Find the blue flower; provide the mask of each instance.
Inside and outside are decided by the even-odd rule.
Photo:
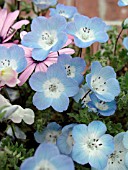
[[[125,148],[126,151],[127,149],[127,152],[125,158],[125,164],[127,167],[128,169],[128,130],[124,135],[123,140],[123,144]]]
[[[128,37],[125,37],[123,40],[123,44],[126,49],[128,50]]]
[[[32,0],[32,1],[38,8],[42,9],[46,9],[50,7],[51,6],[52,6],[56,5],[57,1],[58,0]]]
[[[68,24],[66,30],[67,33],[73,36],[74,36],[74,41],[76,45],[77,46],[81,48],[89,47],[89,46],[95,42],[105,43],[108,39],[108,36],[106,32],[106,25],[102,20],[102,19],[96,17],[92,18],[88,18],[87,16],[79,15],[75,15],[74,17],[74,21],[69,23]]]
[[[118,6],[122,7],[123,6],[128,6],[128,0],[118,0]]]
[[[48,69],[46,73],[40,72],[34,73],[31,77],[29,82],[32,89],[36,91],[37,91],[34,96],[33,99],[33,103],[39,110],[43,110],[51,106],[53,107],[53,109],[59,112],[64,112],[62,111],[67,110],[69,103],[69,97],[73,97],[78,91],[79,90],[78,83],[74,81],[70,78],[67,78],[65,71],[65,68],[58,64],[52,64]]]
[[[107,102],[102,101],[96,97],[97,96],[93,93],[91,94],[90,95],[91,102],[90,100],[87,104],[91,110],[96,112],[104,116],[109,116],[114,114],[116,109],[116,102],[115,101]]]
[[[25,56],[24,50],[20,47],[16,45],[11,46],[13,47],[7,48],[3,46],[0,46],[0,71],[5,68],[8,67],[10,67],[18,73],[20,73],[26,68],[27,64],[27,62]]]
[[[122,142],[124,138],[126,133],[124,132],[122,132],[118,134],[114,137],[114,142],[115,148],[113,153],[109,156],[108,160],[107,165],[103,170],[127,170],[128,168],[128,158],[127,160],[128,152],[128,148],[126,149],[123,144]],[[100,169],[96,169],[92,168],[92,170],[98,170]],[[128,142],[126,141],[125,141],[126,143]]]
[[[72,6],[68,6],[61,4],[57,4],[56,9],[52,8],[50,8],[50,16],[58,15],[58,14],[66,18],[66,19],[70,19],[73,18],[73,17],[77,12],[78,14],[77,9],[77,8]]]
[[[78,92],[73,98],[77,103],[81,100],[82,108],[87,107],[88,107],[87,103],[90,101],[91,101],[89,93],[90,95],[92,92],[87,85],[88,84],[83,84],[85,85],[82,85]]]
[[[116,80],[116,74],[113,68],[109,66],[102,67],[100,63],[97,61],[96,61],[92,63],[91,68],[91,73],[86,76],[86,79],[88,87],[92,90],[99,99],[105,101],[105,102],[109,102],[113,100],[114,100],[115,96],[118,96],[120,92],[120,88],[118,80]]]
[[[92,121],[87,127],[85,124],[81,124],[77,125],[73,128],[72,133],[74,141],[74,144],[72,152],[72,156],[73,160],[82,165],[89,163],[92,167],[102,170],[107,165],[108,157],[114,150],[114,143],[113,138],[111,135],[107,134],[105,134],[106,130],[107,130],[105,124],[100,121]]]
[[[56,141],[59,136],[61,132],[62,127],[58,124],[55,122],[51,122],[53,123],[49,123],[46,128],[44,128],[42,132],[40,132],[36,131],[34,134],[35,139],[38,143],[49,142],[55,144],[56,144]]]
[[[63,54],[59,56],[58,59],[58,63],[62,64],[65,68],[67,75],[67,77],[69,77],[73,79],[79,83],[77,84],[81,84],[83,82],[84,78],[82,74],[83,71],[85,70],[86,64],[84,60],[85,59],[83,59],[79,57],[75,57],[73,58],[69,55]]]
[[[56,145],[43,143],[44,144],[40,144],[35,153],[33,157],[27,158],[21,165],[20,170],[49,170],[74,170],[74,164],[71,158],[65,155],[61,155]]]
[[[33,20],[31,26],[31,32],[27,33],[24,37],[22,41],[22,43],[23,45],[28,47],[33,48],[32,53],[33,60],[34,59],[40,61],[45,60],[50,52],[55,52],[61,49],[66,42],[67,40],[67,36],[64,30],[67,24],[65,18],[62,17],[58,15],[59,16],[54,16],[48,19],[45,17],[43,17],[41,16],[34,19]]]
[[[62,130],[62,132],[60,136],[58,137],[57,141],[57,145],[59,149],[62,154],[71,155],[72,149],[74,142],[72,136],[72,131],[73,127],[77,124],[72,124],[65,126]]]

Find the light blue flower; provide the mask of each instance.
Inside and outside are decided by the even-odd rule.
[[[125,148],[127,151],[125,158],[125,164],[127,167],[128,170],[128,131],[124,134],[123,143],[123,144]]]
[[[81,48],[85,48],[88,47],[95,42],[105,43],[108,39],[108,36],[106,32],[106,25],[102,20],[102,19],[96,17],[92,18],[88,18],[87,16],[79,15],[75,15],[74,17],[74,21],[69,23],[68,24],[66,30],[67,33],[75,37],[74,38],[75,45]]]
[[[36,131],[34,134],[34,135],[36,142],[41,143],[46,142],[56,144],[56,141],[59,136],[61,132],[62,127],[58,124],[56,122],[52,122],[48,124],[46,128],[44,128],[42,132],[40,132]]]
[[[58,59],[58,63],[62,64],[65,68],[67,75],[67,77],[69,77],[73,79],[79,83],[77,84],[81,84],[83,82],[84,78],[82,74],[83,71],[85,70],[86,64],[84,60],[85,59],[83,59],[79,57],[75,57],[73,58],[69,55],[63,54],[59,56]]]
[[[9,48],[3,47],[5,46],[0,46],[0,71],[7,67],[10,67],[18,73],[20,73],[26,68],[27,64],[26,57],[25,59],[25,54],[23,49],[17,45],[14,45]]]
[[[58,137],[57,141],[57,145],[59,149],[62,154],[71,155],[72,149],[74,142],[72,136],[72,131],[73,127],[77,124],[72,124],[65,126],[62,130],[62,132],[60,136]]]
[[[21,165],[20,170],[74,170],[74,164],[71,158],[65,155],[61,155],[56,145],[43,143],[44,144],[40,144],[35,153],[33,157],[27,158]]]
[[[88,163],[93,167],[102,170],[107,165],[108,157],[114,150],[114,143],[113,138],[111,135],[107,134],[105,134],[106,130],[107,130],[105,124],[100,121],[93,121],[87,126],[84,124],[80,124],[75,126],[72,131],[72,135],[74,140],[74,144],[72,152],[72,156],[73,160],[80,164],[84,165]]]
[[[28,47],[33,48],[32,53],[33,60],[34,59],[40,61],[45,60],[50,52],[55,52],[61,49],[66,42],[67,40],[67,36],[64,30],[67,24],[65,18],[58,15],[59,16],[54,16],[50,18],[48,18],[40,16],[34,19],[33,20],[31,26],[31,32],[27,33],[24,37],[22,41],[22,43],[23,45]]]
[[[53,109],[59,112],[64,112],[62,111],[67,110],[69,103],[69,97],[73,97],[78,91],[79,90],[78,83],[72,79],[67,77],[65,70],[66,69],[59,64],[52,64],[48,69],[46,73],[40,72],[34,73],[31,77],[29,82],[32,89],[36,91],[37,91],[34,96],[33,99],[33,103],[39,110],[43,110],[51,106],[53,107]]]
[[[114,142],[115,148],[113,153],[109,156],[108,160],[107,165],[103,170],[128,170],[128,166],[127,165],[126,167],[127,161],[125,165],[126,156],[128,155],[128,148],[126,149],[123,144],[122,142],[126,133],[124,132],[122,132],[118,134],[114,137]],[[100,170],[98,169],[92,168],[92,170]],[[126,142],[127,144],[127,141]]]
[[[111,66],[107,66],[103,67],[101,65],[98,61],[94,61],[91,66],[91,73],[87,75],[86,76],[86,81],[88,86],[95,94],[99,99],[105,101],[105,102],[109,102],[113,100],[114,100],[115,96],[118,96],[120,92],[120,88],[118,80],[116,78],[116,74],[114,70]]]
[[[50,8],[50,16],[59,15],[60,15],[66,18],[66,19],[70,19],[74,17],[73,16],[77,13],[78,13],[77,8],[73,6],[68,6],[61,4],[57,4],[56,9],[52,8]]]
[[[128,50],[128,37],[125,37],[123,40],[123,44],[126,49]]]
[[[52,6],[56,5],[57,1],[58,0],[32,0],[32,1],[38,8],[42,9],[46,9],[50,7],[51,6]]]
[[[123,6],[128,6],[128,0],[118,0],[118,6],[122,7]]]
[[[87,103],[90,101],[91,101],[89,94],[93,93],[92,92],[87,85],[88,84],[83,84],[85,85],[82,85],[78,92],[73,98],[77,103],[80,102],[81,99],[82,108],[87,107],[88,107]]]
[[[97,98],[95,94],[94,93],[90,94],[90,96],[91,102],[90,100],[87,104],[91,110],[100,114],[104,116],[109,116],[114,114],[117,107],[116,106],[116,102],[114,101],[109,102],[105,102]]]

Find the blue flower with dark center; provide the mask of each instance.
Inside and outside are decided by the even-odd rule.
[[[28,47],[33,48],[32,53],[33,60],[34,59],[40,61],[45,60],[50,52],[55,52],[61,49],[66,42],[67,40],[67,35],[64,31],[64,30],[66,27],[66,20],[65,18],[58,15],[59,16],[54,16],[50,18],[48,18],[40,16],[34,19],[33,20],[31,26],[31,32],[28,32],[24,37],[22,41],[22,43],[23,45]]]
[[[77,8],[72,6],[68,6],[61,4],[57,4],[56,9],[52,8],[50,8],[50,16],[59,15],[60,15],[66,18],[66,19],[70,19],[73,18],[73,17],[77,12],[78,14],[77,9]]]
[[[73,160],[80,164],[84,165],[88,163],[93,167],[98,169],[103,170],[107,164],[108,158],[113,152],[114,150],[114,141],[112,136],[108,134],[105,134],[106,130],[107,130],[105,124],[100,121],[93,121],[87,126],[84,124],[80,124],[75,126],[72,131],[72,135],[74,140],[74,144],[72,152],[72,156]]]
[[[55,122],[51,122],[53,123],[49,123],[46,128],[44,128],[42,132],[40,132],[36,131],[34,134],[35,139],[38,143],[49,142],[55,144],[56,144],[56,141],[59,136],[61,133],[61,131],[62,127],[58,124]]]
[[[123,6],[128,6],[128,0],[118,0],[118,6],[122,7]]]
[[[59,112],[64,112],[62,111],[67,110],[69,103],[69,97],[73,97],[78,91],[79,90],[78,83],[72,79],[67,77],[65,70],[66,69],[59,64],[52,64],[48,69],[46,73],[40,72],[34,73],[29,80],[30,85],[33,90],[37,91],[34,96],[33,99],[33,103],[39,110],[43,110],[51,106],[53,107],[53,109]]]
[[[81,84],[83,82],[84,78],[82,74],[83,71],[85,70],[86,64],[84,60],[85,59],[83,59],[79,57],[75,57],[73,58],[69,55],[63,54],[59,56],[58,59],[58,63],[59,63],[64,66],[67,74],[67,77],[69,77],[73,79],[79,83],[77,84]]]
[[[87,104],[91,111],[97,112],[98,113],[104,116],[109,116],[114,114],[117,107],[116,108],[116,103],[115,101],[107,102],[102,101],[96,97],[97,96],[93,93],[91,94],[90,95],[91,102],[90,100]]]
[[[68,24],[66,30],[67,33],[75,37],[74,38],[75,45],[81,48],[85,48],[90,46],[91,45],[95,42],[105,43],[108,39],[108,36],[106,32],[108,30],[106,29],[107,25],[99,18],[98,17],[90,18],[86,17],[88,16],[78,15],[76,14],[74,17],[74,21],[69,23]]]
[[[72,135],[72,131],[73,127],[77,124],[72,124],[65,126],[62,130],[62,132],[60,136],[58,137],[57,141],[57,145],[59,149],[62,154],[71,155],[72,150],[74,142],[73,139]]]
[[[74,164],[71,158],[65,155],[61,155],[56,145],[43,143],[44,144],[40,144],[35,153],[33,157],[27,158],[21,165],[20,170],[75,170],[74,168]]]
[[[32,0],[32,1],[38,8],[42,9],[46,9],[50,7],[51,6],[52,6],[56,5],[57,1],[58,0]]]
[[[91,66],[91,73],[86,75],[86,81],[88,86],[95,94],[99,99],[106,102],[110,102],[110,101],[114,100],[115,97],[119,95],[120,91],[120,88],[118,80],[116,78],[116,74],[114,70],[111,66],[107,66],[103,67],[101,65],[98,61],[94,61]]]

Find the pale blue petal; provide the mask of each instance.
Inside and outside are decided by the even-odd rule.
[[[78,92],[73,98],[73,99],[78,103],[81,98],[85,95],[85,90],[84,92],[83,88],[80,88]]]
[[[124,146],[127,150],[128,148],[128,131],[124,134],[123,143]]]
[[[43,84],[47,79],[46,73],[42,72],[36,72],[38,73],[33,73],[29,80],[29,83],[32,89],[36,91],[41,92],[43,91]]]
[[[108,41],[109,37],[107,33],[102,31],[100,31],[96,33],[95,36],[97,42],[104,43]]]
[[[72,160],[70,157],[63,155],[57,155],[59,156],[54,156],[54,158],[50,160],[50,164],[51,162],[56,168],[56,170],[75,170],[73,161]]]
[[[0,60],[7,59],[11,58],[10,57],[10,56],[6,47],[2,46],[0,46]]]
[[[75,125],[78,125],[76,123],[72,123],[72,124],[67,125],[63,127],[62,132],[63,133],[67,131],[72,130]]]
[[[61,49],[67,41],[68,39],[67,34],[63,32],[57,34],[58,39],[57,43],[53,46],[51,50],[54,52],[55,52]]]
[[[96,41],[94,40],[91,41],[85,42],[81,40],[77,37],[75,35],[74,40],[75,45],[81,48],[85,48],[88,47]]]
[[[34,96],[33,97],[33,103],[37,108],[39,110],[44,110],[49,107],[51,106],[52,100],[51,98],[46,98],[43,92],[36,92]]]
[[[66,28],[67,35],[68,34],[75,36],[74,35],[76,34],[77,30],[75,24],[76,23],[71,22],[69,23],[68,24]]]
[[[80,14],[76,15],[75,14],[74,19],[75,25],[77,29],[78,30],[83,27],[87,27],[86,26],[89,20],[89,17],[82,15],[78,15]]]
[[[8,49],[8,51],[10,55],[10,59],[14,59],[16,61],[17,65],[17,70],[16,68],[17,73],[21,73],[26,67],[27,66],[27,62],[25,56],[24,50],[20,47],[16,45],[14,45]]]
[[[101,69],[99,74],[97,73],[98,76],[103,77],[103,79],[107,80],[108,79],[112,78],[116,78],[116,74],[114,70],[111,66],[107,66],[105,67],[104,67]],[[96,73],[95,74],[96,76]]]
[[[51,105],[53,108],[55,110],[59,112],[63,112],[63,111],[67,110],[67,109],[69,105],[69,99],[66,94],[62,93],[64,94],[60,94],[62,95],[58,98],[54,98],[52,101]]]
[[[38,42],[40,38],[41,35],[34,34],[36,33],[34,32],[28,32],[23,38],[23,40],[21,42],[22,45],[32,48],[41,48],[40,44]]]
[[[123,44],[126,49],[128,50],[128,37],[125,37],[123,40]]]
[[[100,151],[102,151],[104,154],[109,155],[113,153],[114,151],[114,139],[111,135],[107,134],[106,134],[101,137],[100,138],[99,144],[100,142],[102,145],[98,147]]]
[[[60,155],[59,154],[59,151],[56,145],[54,145],[49,143],[45,144],[47,143],[43,143],[41,144],[40,144],[36,151],[34,156],[36,160],[36,162],[40,162],[41,160],[45,160],[49,161],[56,156]]]
[[[95,153],[94,154],[90,154],[89,157],[89,164],[93,167],[99,170],[103,170],[106,166],[107,165],[108,157],[103,153],[105,152],[97,151],[99,150],[95,151]]]
[[[73,66],[75,66],[77,71],[75,72],[81,73],[82,75],[82,73],[85,69],[86,65],[85,60],[79,57],[74,57],[76,58],[72,58],[71,62]]]
[[[32,58],[38,61],[42,61],[46,59],[51,49],[47,50],[45,50],[41,48],[37,49],[39,48],[36,48],[32,50]]]
[[[99,121],[95,121],[91,122],[88,126],[88,132],[90,136],[93,136],[97,138],[101,137],[107,130],[106,126],[103,122]]]
[[[125,158],[125,164],[127,167],[128,169],[128,153],[127,151]]]
[[[45,137],[44,133],[36,131],[34,134],[34,137],[37,143],[43,143],[45,141]]]
[[[23,163],[21,164],[20,169],[21,170],[35,170],[36,165],[36,161],[34,157],[30,157],[30,158],[25,159]]]
[[[99,73],[101,71],[102,67],[100,63],[101,62],[95,61],[93,63],[92,61],[91,68],[91,74]]]

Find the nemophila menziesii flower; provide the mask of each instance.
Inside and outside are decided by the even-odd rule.
[[[74,170],[74,164],[71,158],[65,155],[60,154],[58,149],[56,145],[51,144],[47,143],[48,144],[44,143],[40,144],[35,153],[33,157],[27,158],[21,165],[20,170]]]
[[[36,131],[34,134],[34,135],[36,142],[41,143],[45,142],[48,143],[46,142],[56,144],[56,141],[61,132],[62,127],[58,124],[56,122],[52,122],[48,124],[46,128],[44,128],[42,132],[40,132]]]
[[[62,17],[58,15],[59,16],[54,16],[50,18],[43,17],[41,16],[34,19],[33,20],[31,26],[31,32],[29,32],[24,36],[22,41],[22,45],[32,48],[33,48],[32,55],[33,59],[40,61],[45,60],[50,52],[55,52],[61,49],[68,39],[66,34],[64,31],[64,30],[66,26],[66,22],[65,18]]]
[[[72,131],[73,127],[77,124],[69,124],[71,125],[66,125],[62,130],[62,131],[61,135],[57,138],[57,145],[61,153],[67,155],[71,155],[72,150],[74,142],[73,139],[72,135]]]
[[[79,83],[77,84],[81,84],[83,82],[84,78],[82,74],[83,71],[85,70],[86,64],[84,60],[85,59],[83,59],[79,57],[75,57],[73,58],[69,55],[63,54],[59,56],[58,59],[58,63],[62,64],[65,68],[67,76],[68,77],[72,78],[73,79]]]
[[[123,40],[123,44],[126,49],[128,50],[128,37],[125,37]]]
[[[128,6],[128,0],[118,0],[118,6]]]
[[[91,111],[97,112],[98,113],[104,116],[109,116],[114,114],[116,109],[116,102],[114,100],[110,102],[105,102],[97,98],[95,94],[94,93],[90,94],[90,96],[91,102],[90,100],[87,104]]]
[[[7,48],[3,46],[0,46],[0,86],[4,86],[5,84],[11,87],[14,87],[18,82],[19,84],[19,82],[17,77],[19,72],[20,74],[25,68],[27,64],[24,54],[24,50],[16,45],[11,46],[13,47]]]
[[[108,40],[108,36],[106,32],[106,24],[100,18],[96,17],[92,18],[88,18],[87,16],[79,15],[75,15],[74,17],[74,21],[69,23],[68,24],[66,30],[67,33],[73,36],[74,36],[74,41],[75,45],[81,48],[84,48],[88,47],[95,42],[105,43]]]
[[[70,19],[73,18],[73,17],[77,12],[78,14],[77,9],[77,8],[72,6],[68,6],[61,4],[57,4],[56,6],[56,10],[55,8],[50,8],[50,16],[58,15],[58,14],[66,18],[66,19]]]
[[[63,111],[67,110],[69,103],[69,97],[71,97],[75,95],[78,91],[79,90],[78,83],[72,79],[67,77],[65,70],[65,68],[60,65],[55,63],[56,64],[52,64],[48,69],[46,73],[40,72],[34,73],[29,80],[29,83],[32,89],[36,91],[37,91],[33,97],[33,103],[39,110],[43,110],[51,106],[53,107],[53,109],[59,112],[63,112]]]
[[[91,67],[91,73],[86,75],[86,81],[88,86],[95,94],[100,100],[102,100],[106,102],[110,102],[110,101],[114,100],[115,96],[118,96],[120,92],[120,88],[118,80],[116,78],[116,74],[114,70],[111,66],[107,66],[103,67],[101,65],[98,61],[93,61]]]
[[[125,164],[127,167],[128,169],[128,130],[124,135],[123,140],[123,144],[125,148],[127,151],[127,153],[125,157]]]
[[[77,103],[81,100],[82,108],[87,107],[88,107],[87,103],[90,101],[91,101],[89,94],[92,93],[87,85],[88,84],[83,84],[85,85],[82,85],[78,92],[73,98]]]
[[[42,72],[46,72],[49,66],[53,64],[54,63],[56,63],[58,59],[58,55],[65,54],[74,54],[75,51],[73,49],[65,47],[68,45],[72,42],[69,38],[68,40],[65,45],[64,45],[62,49],[61,49],[57,52],[51,52],[47,57],[47,58],[41,61],[34,60],[32,57],[32,49],[25,47],[22,46],[22,48],[23,48],[25,52],[25,56],[27,61],[27,66],[23,73],[19,76],[20,81],[19,86],[23,85],[34,71],[36,72],[40,71]]]
[[[57,1],[58,0],[32,0],[32,1],[38,8],[42,9],[46,9],[50,7],[51,6],[52,6],[56,5]]]
[[[103,170],[127,170],[128,168],[128,161],[127,157],[128,153],[128,148],[125,148],[124,144],[123,146],[123,140],[125,136],[126,133],[124,132],[122,132],[118,134],[114,137],[114,142],[115,148],[113,153],[109,156],[108,160],[107,165]],[[100,169],[96,169],[92,168],[92,170],[98,170]],[[128,142],[126,141],[125,141],[127,145]]]
[[[107,130],[105,124],[100,121],[93,121],[87,126],[84,124],[80,124],[75,126],[72,131],[72,135],[74,140],[74,144],[72,152],[72,159],[78,163],[83,165],[88,163],[93,167],[98,169],[103,170],[107,164],[108,158],[109,155],[113,153],[114,149],[114,141],[112,136],[108,134],[105,134],[106,130]]]
[[[20,105],[12,105],[5,97],[0,94],[0,114],[4,113],[3,114],[2,120],[9,120],[9,119],[13,121],[15,123],[21,123],[22,119],[26,124],[33,124],[34,122],[34,118],[35,116],[33,110],[28,108],[23,109]]]
[[[4,9],[0,10],[0,16],[1,20],[0,29],[0,44],[3,44],[10,40],[11,40],[11,39],[18,29],[19,29],[24,25],[25,25],[29,24],[29,21],[27,20],[22,20],[15,23],[14,23],[17,18],[19,14],[19,11],[17,10],[13,12],[8,13],[7,10],[8,9]]]

